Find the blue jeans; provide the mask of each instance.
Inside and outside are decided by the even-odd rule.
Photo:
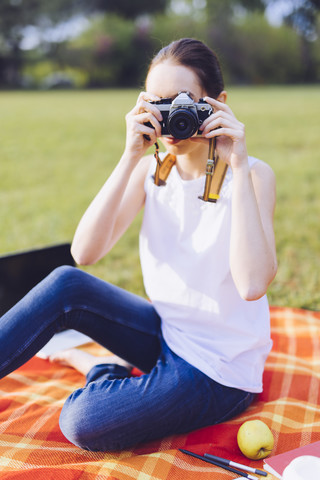
[[[254,394],[219,384],[179,357],[166,345],[161,333],[161,320],[150,302],[101,280],[73,267],[59,267],[54,271],[0,319],[0,377],[5,376],[27,361],[45,345],[55,333],[70,328],[83,332],[99,343],[145,372],[141,377],[130,377],[126,368],[112,364],[101,364],[94,367],[88,373],[85,386],[77,390],[67,399],[60,416],[60,427],[66,438],[81,448],[97,451],[107,451],[125,449],[144,442],[175,434],[180,434],[224,421],[241,412],[253,401]]]

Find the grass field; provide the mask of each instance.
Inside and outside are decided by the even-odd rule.
[[[0,92],[1,184],[0,194],[1,222],[0,254],[42,246],[71,240],[77,224],[84,210],[120,157],[124,145],[125,131],[124,115],[134,105],[137,91],[106,91],[64,92]],[[269,290],[270,304],[277,305],[320,309],[320,187],[319,120],[320,87],[276,87],[232,88],[229,92],[229,103],[240,120],[246,124],[249,153],[264,160],[273,167],[277,178],[277,205],[275,221],[279,267],[277,276]],[[141,218],[138,218],[124,237],[109,255],[95,266],[86,267],[87,271],[135,292],[144,294],[139,264],[137,235]]]

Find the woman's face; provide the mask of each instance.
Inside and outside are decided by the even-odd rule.
[[[146,80],[146,91],[161,98],[175,98],[179,92],[188,92],[194,101],[198,102],[200,98],[204,97],[206,93],[203,89],[195,72],[190,68],[177,64],[166,61],[155,65],[149,73]],[[176,155],[188,153],[195,149],[200,148],[199,144],[189,139],[184,140],[180,140],[173,137],[161,137],[161,141],[169,152]]]

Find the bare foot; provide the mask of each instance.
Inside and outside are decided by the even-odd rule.
[[[76,349],[70,349],[54,353],[54,354],[49,357],[49,362],[57,362],[63,365],[72,367],[84,375],[86,375],[90,371],[93,366],[105,363],[108,364],[112,364],[114,363],[123,366],[129,370],[127,371],[131,371],[132,367],[129,363],[119,357],[115,355],[103,356],[95,356],[83,351]]]

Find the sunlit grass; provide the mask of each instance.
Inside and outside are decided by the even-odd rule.
[[[1,218],[0,254],[67,241],[71,240],[77,224],[85,208],[98,190],[120,157],[124,145],[125,133],[124,115],[134,105],[137,91],[106,91],[62,92],[0,92],[1,186],[0,192]],[[319,309],[320,233],[319,219],[320,205],[319,111],[320,87],[263,87],[257,88],[231,88],[229,94],[229,102],[235,113],[246,125],[249,153],[270,163],[277,176],[277,205],[275,221],[279,267],[278,275],[268,291],[271,304]],[[85,268],[90,272],[142,295],[143,290],[139,263],[137,235],[141,219],[141,215],[109,255],[97,265]]]

